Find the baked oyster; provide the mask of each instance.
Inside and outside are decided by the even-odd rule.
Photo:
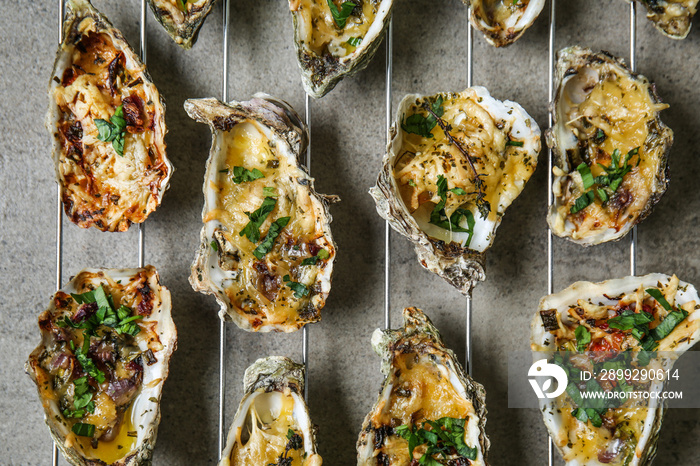
[[[531,346],[533,351],[546,352],[549,360],[565,369],[569,377],[565,392],[558,397],[540,400],[545,424],[555,444],[568,466],[618,465],[633,466],[650,465],[655,455],[665,408],[664,400],[656,398],[624,398],[622,392],[637,391],[661,391],[664,383],[663,378],[653,379],[641,371],[671,370],[674,361],[700,338],[700,299],[695,288],[674,276],[651,274],[644,276],[610,280],[601,283],[579,282],[560,292],[543,298],[531,325]],[[625,369],[638,370],[639,376],[609,377],[610,373]],[[593,399],[593,392],[616,392],[614,397]],[[595,375],[586,382],[582,382],[581,370]],[[588,393],[586,400],[580,395],[584,391]],[[542,353],[536,354],[535,360],[542,358]]]
[[[438,331],[429,319],[420,309],[410,307],[403,310],[404,326],[397,330],[375,330],[372,339],[372,347],[382,358],[382,373],[386,376],[377,402],[364,421],[357,445],[357,466],[407,466],[415,464],[485,465],[490,442],[485,432],[486,414],[484,388],[464,372],[453,352],[445,347]],[[437,431],[441,431],[440,440],[431,440]]]
[[[304,366],[296,363],[285,357],[275,356],[259,359],[245,371],[244,384],[245,395],[241,401],[228,434],[227,441],[219,466],[277,465],[298,466],[322,466],[322,457],[317,453],[316,442],[317,427],[312,423],[308,408],[303,398],[304,386]]]
[[[45,413],[45,421],[56,444],[70,464],[83,466],[110,465],[128,466],[149,465],[160,419],[160,404],[163,385],[168,376],[169,360],[177,345],[177,332],[171,317],[171,299],[169,290],[160,284],[159,276],[153,266],[137,269],[84,269],[52,297],[50,307],[39,316],[39,326],[42,336],[41,344],[30,354],[25,369],[36,384]]]
[[[263,94],[256,94],[251,101],[223,103],[215,99],[186,100],[184,109],[192,119],[209,125],[212,131],[212,145],[205,174],[204,189],[203,228],[201,232],[201,245],[192,267],[190,282],[196,291],[215,295],[221,307],[220,318],[237,323],[240,328],[250,331],[295,331],[308,323],[320,320],[320,314],[331,287],[331,277],[336,248],[330,230],[331,217],[327,205],[334,199],[317,194],[313,188],[313,181],[299,164],[298,158],[306,149],[308,138],[307,128],[287,104]]]
[[[200,28],[210,11],[215,0],[147,0],[155,17],[176,43],[185,49],[189,49],[196,42],[198,33]]]
[[[353,74],[365,68],[371,60],[380,44],[390,20],[393,0],[289,0],[289,6],[293,21],[294,41],[304,88],[307,94],[319,98],[330,92],[343,77]]]
[[[647,18],[654,23],[655,27],[665,35],[673,39],[684,39],[688,34],[692,25],[692,19],[697,11],[698,0],[637,0],[647,8]]]
[[[163,101],[144,66],[120,33],[86,0],[68,0],[63,39],[58,51],[49,89],[50,103],[46,124],[53,137],[53,157],[66,215],[75,223],[84,228],[93,226],[103,231],[126,231],[132,223],[142,223],[160,204],[173,170],[166,156],[164,137],[166,132]]]
[[[443,93],[432,96],[407,95],[397,108],[397,119],[389,130],[390,139],[376,186],[370,189],[380,215],[387,220],[396,231],[409,238],[414,244],[420,263],[429,270],[441,276],[465,295],[469,295],[476,282],[484,279],[483,254],[493,243],[496,230],[506,209],[520,193],[535,169],[541,145],[539,126],[519,104],[508,101],[502,102],[491,97],[485,88],[476,86],[459,93]]]
[[[660,101],[653,83],[643,76],[630,71],[622,61],[605,52],[596,53],[580,47],[569,47],[559,51],[555,73],[556,95],[552,105],[553,125],[546,133],[546,139],[554,158],[553,204],[550,208],[547,220],[553,233],[585,246],[620,239],[647,216],[666,190],[668,182],[668,156],[673,140],[673,132],[660,120],[659,112],[669,106]]]
[[[527,28],[532,25],[539,15],[545,4],[545,0],[461,0],[470,7],[470,22],[477,30],[481,31],[488,42],[496,47],[503,47],[511,44],[520,38]]]

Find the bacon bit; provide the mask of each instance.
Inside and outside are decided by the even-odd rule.
[[[310,242],[306,244],[310,255],[312,256],[316,256],[321,249],[323,249],[322,247],[318,245],[314,242]]]
[[[124,56],[122,52],[118,52],[116,56],[110,63],[108,66],[108,70],[107,83],[111,95],[115,97],[116,91],[116,81],[118,74],[120,70],[123,66]]]
[[[70,296],[60,291],[55,294],[54,299],[54,306],[58,309],[63,309],[68,307],[72,299]]]
[[[83,151],[82,139],[83,135],[82,126],[80,121],[76,121],[72,123],[69,121],[63,121],[59,128],[59,134],[61,137],[61,144],[63,149],[68,157],[75,155],[78,159],[78,161],[82,161]]]
[[[598,328],[605,330],[609,328],[609,324],[608,324],[607,320],[598,320],[595,322],[595,326]]]
[[[80,75],[84,74],[84,72],[79,66],[71,65],[71,67],[66,69],[63,74],[61,82],[61,85],[64,87],[70,86]]]
[[[259,261],[254,263],[254,267],[258,274],[256,282],[256,288],[271,302],[276,300],[278,292],[281,286],[281,282],[280,277],[270,272],[265,261]]]
[[[76,312],[71,318],[72,322],[77,323],[85,319],[87,319],[94,315],[98,309],[98,306],[96,302],[86,303],[81,305]]]
[[[131,94],[122,100],[124,116],[127,126],[126,128],[128,132],[133,134],[144,132],[144,120],[142,116],[143,112],[143,100],[136,94]]]
[[[136,307],[136,311],[139,315],[146,316],[150,316],[153,309],[153,294],[148,284],[149,283],[144,283],[142,287],[136,288],[142,298]]]
[[[653,315],[656,309],[654,306],[646,305],[648,304],[643,304],[642,309],[645,312]]]
[[[616,355],[611,352],[612,347],[609,341],[605,338],[601,338],[591,343],[588,348],[589,352],[603,353],[601,354],[597,354],[591,357],[596,362],[603,362]]]
[[[155,131],[155,113],[154,111],[150,111],[146,113],[148,117],[148,129],[152,131]]]

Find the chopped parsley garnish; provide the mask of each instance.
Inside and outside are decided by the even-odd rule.
[[[426,116],[416,113],[403,120],[401,124],[402,129],[406,132],[416,134],[426,138],[433,138],[432,130],[437,124],[437,118],[430,114]],[[439,118],[444,114],[443,101],[442,96],[439,96],[436,101],[432,104],[431,109]]]
[[[75,347],[72,341],[70,343],[76,357],[84,372],[85,372],[99,383],[103,383],[106,379],[104,373],[96,367],[93,360],[88,356],[89,346],[89,338],[85,337],[83,347]]]
[[[110,118],[110,122],[103,119],[95,119],[94,122],[98,130],[98,140],[106,142],[112,142],[112,145],[118,155],[123,156],[124,146],[124,142],[126,127],[126,121],[123,114],[123,104],[116,108],[115,112]]]
[[[348,39],[347,42],[350,46],[356,47],[360,45],[362,41],[362,38],[360,37],[352,37]]]
[[[584,352],[591,341],[591,335],[588,329],[584,325],[579,325],[575,331],[575,335],[577,343],[577,350],[580,352]]]
[[[77,423],[73,425],[72,430],[76,435],[86,437],[93,437],[95,432],[95,425],[91,424]]]
[[[135,337],[141,330],[134,321],[143,317],[138,315],[131,316],[132,312],[130,308],[122,305],[116,312],[114,309],[114,304],[110,295],[107,295],[101,284],[97,289],[81,294],[71,294],[76,303],[81,304],[85,304],[96,303],[98,307],[94,315],[75,322],[67,316],[55,323],[60,327],[70,327],[84,330],[85,337],[95,336],[97,327],[104,325],[115,329],[118,334],[128,334]]]
[[[655,288],[651,288],[644,291],[651,296],[667,311],[671,311],[672,307],[665,298],[660,290]]]
[[[246,182],[250,182],[264,177],[264,175],[259,169],[255,168],[253,170],[249,170],[241,166],[233,166],[233,182],[237,184]]]
[[[263,190],[263,195],[271,197],[278,197],[278,195],[276,189],[272,187],[264,187]]]
[[[272,223],[266,236],[253,252],[253,255],[258,259],[262,259],[267,253],[271,251],[275,241],[281,231],[290,221],[290,217],[281,217]]]
[[[329,258],[330,256],[329,252],[325,249],[322,249],[318,251],[318,252],[315,256],[307,258],[304,259],[301,263],[302,266],[312,265],[316,265],[319,259],[320,260],[324,260]]]
[[[309,294],[309,288],[304,284],[292,281],[289,275],[284,275],[283,280],[288,288],[292,289],[294,292],[294,297],[298,299],[305,297]]]
[[[422,465],[437,466],[441,464],[438,459],[445,460],[456,452],[463,459],[475,460],[477,456],[477,447],[470,447],[464,442],[466,420],[446,417],[434,421],[427,420],[422,423],[422,427],[417,427],[413,430],[411,425],[402,425],[395,428],[396,434],[408,441],[409,457],[413,458],[414,449],[421,445],[427,445],[425,452],[418,462]]]
[[[64,417],[69,418],[83,418],[86,412],[93,413],[95,409],[93,398],[93,395],[90,390],[90,385],[88,384],[87,377],[83,376],[73,381],[74,387],[74,409],[72,410],[65,409],[63,412]]]
[[[211,248],[215,251],[218,252],[218,242],[217,244],[216,240],[212,240],[210,244]]]
[[[438,195],[441,200],[434,208],[431,214],[429,223],[433,224],[441,228],[455,232],[461,232],[470,233],[465,243],[465,247],[469,246],[472,239],[475,222],[472,212],[466,209],[457,208],[448,219],[445,210],[445,206],[447,198],[447,179],[443,176],[439,174],[437,183]],[[461,227],[460,222],[465,218],[467,222],[467,228]],[[457,190],[462,188],[453,188]]]
[[[265,197],[260,207],[252,213],[246,211],[245,213],[249,218],[249,223],[239,232],[239,236],[245,235],[251,242],[256,243],[260,240],[260,232],[259,230],[262,224],[273,210],[277,202],[275,198],[271,197]]]
[[[595,409],[591,408],[583,409],[585,408],[575,408],[571,414],[579,420],[584,423],[590,420],[592,425],[595,427],[602,427],[602,420],[601,416]]]
[[[466,195],[467,193],[464,189],[457,187],[455,188],[449,189],[449,191],[457,195]]]
[[[510,139],[506,141],[506,146],[522,147],[524,146],[524,142],[523,141],[519,141],[511,140]]]
[[[590,190],[585,192],[575,200],[574,204],[570,209],[570,213],[574,214],[582,210],[594,202],[596,194],[603,204],[608,202],[609,198],[615,193],[622,182],[625,175],[633,169],[628,160],[638,154],[639,146],[629,151],[621,161],[619,149],[615,149],[611,155],[611,165],[607,167],[599,163],[598,164],[606,173],[594,178],[591,173],[590,168],[583,162],[576,168],[582,178],[584,190]],[[642,160],[638,159],[637,166]],[[594,188],[595,184],[600,187]]]
[[[333,0],[326,0],[329,7],[335,23],[339,29],[343,29],[345,26],[348,18],[357,4],[351,1],[346,1],[342,3],[340,9],[336,6]]]

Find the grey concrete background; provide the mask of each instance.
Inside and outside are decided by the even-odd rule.
[[[49,140],[43,124],[57,32],[57,1],[2,0],[0,59],[0,291],[0,464],[50,464],[51,444],[33,384],[23,372],[24,361],[39,340],[36,320],[54,290],[55,268],[56,189]],[[381,382],[378,359],[369,346],[370,333],[383,323],[383,225],[366,190],[374,183],[385,144],[384,47],[366,70],[344,81],[324,99],[312,102],[312,170],[319,192],[341,195],[342,202],[333,207],[333,230],[339,249],[332,290],[320,324],[310,326],[310,410],[320,428],[319,447],[327,465],[354,465],[354,446],[363,418],[375,401]],[[164,391],[159,437],[153,460],[156,465],[215,464],[217,455],[218,367],[218,321],[214,299],[192,292],[186,278],[200,237],[201,186],[210,138],[207,128],[188,119],[181,106],[187,97],[221,96],[222,52],[222,4],[217,2],[192,51],[180,50],[148,14],[148,66],[167,103],[168,154],[177,169],[162,205],[146,222],[146,262],[156,265],[173,296],[173,315],[179,330],[179,344]],[[492,444],[490,458],[493,465],[545,465],[547,436],[538,412],[506,408],[507,351],[528,348],[528,323],[546,289],[546,153],[541,154],[539,170],[505,217],[487,260],[487,280],[475,290],[473,328],[474,375],[487,389],[488,431]],[[657,83],[661,97],[672,106],[663,118],[677,136],[671,156],[672,184],[660,204],[639,229],[639,273],[658,272],[675,273],[688,282],[700,283],[700,237],[696,234],[700,204],[697,181],[700,170],[700,73],[700,31],[694,30],[684,42],[663,38],[640,13],[638,20],[638,69]],[[459,91],[466,87],[466,7],[458,0],[395,0],[393,105],[407,92]],[[303,113],[304,98],[291,41],[291,22],[285,0],[240,0],[231,2],[230,98],[244,100],[259,90],[279,96]],[[547,8],[535,24],[515,46],[496,51],[476,33],[474,83],[487,86],[495,97],[519,101],[544,129],[547,122]],[[392,321],[398,326],[401,308],[412,304],[424,309],[442,331],[447,344],[463,358],[465,341],[465,301],[457,291],[419,266],[409,242],[392,234]],[[558,1],[557,48],[576,43],[628,57],[628,4],[622,0]],[[138,233],[110,234],[83,230],[64,220],[64,281],[84,267],[136,266]],[[256,358],[274,354],[301,358],[301,332],[289,335],[247,334],[230,325],[227,330],[227,424],[231,421],[242,393],[242,373]],[[586,249],[555,238],[555,291],[578,279],[601,280],[629,273],[628,237],[619,242]],[[662,429],[656,465],[700,465],[700,410],[670,410]],[[95,1],[134,46],[138,44],[138,1],[116,2]]]

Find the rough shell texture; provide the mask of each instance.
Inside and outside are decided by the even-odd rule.
[[[620,75],[626,76],[635,81],[640,89],[648,89],[650,99],[653,104],[662,104],[655,87],[646,77],[629,70],[622,59],[617,58],[606,52],[594,52],[588,49],[575,46],[563,49],[558,53],[555,74],[555,99],[550,108],[553,118],[553,125],[545,134],[547,144],[552,150],[555,172],[553,184],[554,202],[550,208],[547,220],[554,233],[584,246],[588,246],[619,239],[626,235],[632,227],[646,218],[667,189],[669,178],[668,158],[673,141],[673,131],[661,121],[657,110],[654,118],[647,122],[648,134],[641,148],[649,157],[658,159],[658,167],[651,184],[651,195],[639,213],[635,221],[621,220],[623,226],[614,228],[599,229],[580,238],[575,238],[576,228],[567,220],[563,227],[560,226],[563,222],[558,211],[565,202],[563,196],[570,176],[577,173],[578,161],[572,159],[571,141],[576,138],[564,125],[570,120],[559,112],[560,102],[567,91],[566,86],[572,76],[592,70],[596,73],[601,69],[601,76],[609,72],[604,69],[613,69]],[[556,169],[563,171],[564,175],[556,175]]]
[[[246,369],[243,382],[245,394],[240,403],[229,431],[226,443],[219,466],[227,466],[231,464],[230,457],[238,437],[238,430],[242,428],[244,424],[249,411],[254,403],[253,398],[261,394],[278,392],[281,396],[292,396],[295,402],[301,409],[294,409],[295,415],[304,419],[296,419],[304,441],[304,449],[308,457],[313,456],[313,461],[307,462],[305,466],[320,466],[321,460],[317,452],[317,444],[316,439],[318,428],[312,423],[308,409],[304,401],[305,369],[303,365],[297,363],[285,357],[272,356],[259,359]]]
[[[698,0],[637,0],[647,8],[647,18],[654,23],[655,27],[666,36],[675,39],[684,39],[688,34],[692,26],[692,19],[697,11]]]
[[[481,31],[488,42],[496,47],[508,46],[518,40],[535,21],[541,12],[545,4],[545,0],[534,0],[514,2],[498,0],[461,0],[470,7],[470,22],[477,29]]]
[[[184,1],[187,11],[185,14],[176,4],[167,0],[149,0],[150,7],[155,17],[176,43],[185,49],[189,49],[196,42],[198,33],[200,28],[210,11],[215,0],[206,0]]]
[[[308,131],[298,115],[285,103],[264,94],[257,94],[250,101],[225,104],[215,99],[188,100],[185,104],[186,111],[193,119],[209,125],[212,131],[212,146],[208,160],[204,186],[205,202],[203,210],[203,217],[219,208],[219,192],[209,187],[219,179],[221,162],[226,160],[226,154],[224,137],[239,123],[252,120],[269,130],[275,144],[273,149],[279,158],[284,157],[291,171],[287,176],[278,176],[285,183],[279,187],[286,190],[287,197],[297,199],[296,190],[301,190],[313,209],[314,216],[313,235],[316,241],[322,241],[329,257],[308,267],[318,271],[311,284],[307,284],[311,294],[304,305],[292,301],[298,297],[288,297],[286,303],[279,304],[279,298],[263,301],[257,300],[255,309],[242,309],[227,295],[224,283],[229,283],[238,270],[231,271],[222,265],[222,257],[227,254],[228,246],[223,245],[214,250],[211,245],[214,240],[221,245],[221,233],[231,234],[234,239],[240,237],[239,232],[228,232],[228,228],[217,219],[207,220],[201,232],[201,245],[192,267],[190,282],[195,290],[208,294],[214,294],[221,307],[220,314],[221,319],[235,322],[240,328],[250,331],[277,331],[290,332],[321,319],[320,312],[330,291],[332,271],[336,248],[330,230],[331,216],[328,209],[330,202],[335,202],[338,198],[317,194],[313,187],[313,180],[299,163],[298,159],[305,150],[308,142]],[[293,321],[273,322],[264,313],[263,308],[275,310],[283,305],[300,305]],[[241,267],[249,267],[244,256]],[[291,212],[292,223],[298,214]],[[281,258],[282,263],[290,258]],[[308,210],[304,216],[310,216]]]
[[[399,329],[375,330],[372,339],[372,348],[382,358],[381,370],[385,377],[377,402],[365,418],[357,444],[358,465],[367,466],[378,464],[376,456],[375,433],[376,429],[372,424],[373,415],[382,408],[385,401],[394,391],[392,385],[393,369],[397,355],[415,353],[425,355],[437,364],[445,368],[453,385],[459,385],[458,392],[464,393],[473,406],[478,422],[478,445],[469,445],[478,448],[481,464],[485,465],[490,443],[485,431],[486,418],[485,393],[484,387],[466,374],[453,351],[445,347],[439,332],[427,316],[418,308],[410,307],[403,310],[404,326]]]
[[[484,262],[484,252],[493,242],[496,230],[506,209],[522,190],[535,167],[541,146],[539,126],[518,103],[507,101],[501,102],[491,97],[485,88],[477,86],[458,94],[442,93],[435,96],[407,95],[397,107],[397,119],[389,130],[389,140],[382,167],[375,186],[369,190],[374,199],[378,213],[389,222],[393,229],[405,236],[413,243],[420,263],[423,267],[440,276],[468,297],[476,283],[485,279]],[[478,250],[467,247],[456,241],[447,242],[428,235],[421,227],[409,210],[403,199],[393,170],[404,153],[404,139],[408,136],[401,124],[410,108],[417,102],[434,102],[439,96],[446,102],[453,98],[468,99],[474,102],[493,119],[493,128],[510,128],[506,137],[523,141],[517,149],[528,152],[530,161],[527,176],[512,175],[499,180],[501,194],[497,196],[498,203],[491,206],[492,211],[486,222],[478,220],[474,226],[488,231],[474,233],[484,239],[483,247]],[[471,206],[475,217],[479,215],[475,206]],[[517,148],[506,144],[506,150]],[[476,138],[474,144],[482,144]],[[496,219],[490,219],[495,212]],[[502,132],[506,129],[495,129]],[[471,140],[472,134],[466,137]]]
[[[86,0],[68,0],[66,16],[63,25],[64,36],[58,50],[49,89],[50,104],[46,119],[46,127],[52,136],[53,152],[56,173],[66,214],[73,222],[84,228],[93,226],[103,231],[126,231],[132,223],[141,223],[159,206],[174,168],[165,154],[165,104],[144,65],[117,29]],[[71,98],[73,109],[64,113],[56,100],[73,81],[82,78],[72,65],[77,42],[90,31],[107,35],[119,55],[110,64],[107,82],[86,83],[76,90],[76,96]],[[127,138],[135,121],[141,121],[140,134],[152,133],[152,141],[149,146],[135,137],[125,143],[123,156],[118,156],[109,143],[96,140],[98,131],[93,118],[96,114],[105,119],[110,117],[104,111],[114,113],[119,101],[124,105],[129,98],[135,99],[132,106],[139,115],[131,118],[126,110]],[[134,80],[122,83],[117,95],[114,88],[121,77],[112,77],[114,62],[119,66],[118,57],[123,59],[122,66]],[[142,117],[150,120],[146,129]],[[74,119],[75,123],[66,130],[67,124]],[[65,116],[70,119],[61,124]],[[77,117],[74,110],[82,115]]]
[[[302,77],[302,83],[307,94],[315,98],[321,98],[333,89],[344,77],[352,75],[362,70],[369,64],[381,43],[391,18],[391,12],[394,0],[369,0],[377,5],[377,13],[373,22],[363,39],[361,44],[351,53],[340,58],[327,50],[321,56],[309,48],[303,34],[315,27],[307,24],[304,16],[299,8],[300,0],[289,0],[291,16],[293,21],[294,41],[299,65]],[[322,5],[327,1],[320,1]]]
[[[169,290],[161,284],[158,274],[153,266],[147,266],[142,269],[85,269],[75,276],[60,291],[66,293],[80,293],[86,286],[91,287],[115,285],[117,281],[126,286],[133,281],[142,280],[142,276],[146,277],[145,282],[153,294],[154,307],[149,316],[144,316],[140,322],[153,325],[163,349],[152,352],[157,362],[151,365],[145,365],[141,391],[132,402],[133,406],[134,426],[138,426],[136,443],[133,449],[125,453],[122,459],[111,464],[115,466],[133,466],[150,465],[160,419],[160,406],[163,386],[168,376],[170,357],[177,347],[177,332],[171,316],[171,300]],[[37,386],[45,413],[45,421],[57,446],[68,462],[76,466],[106,466],[103,461],[86,458],[80,449],[69,446],[66,441],[70,428],[55,419],[63,419],[60,408],[57,401],[41,397],[41,387]],[[26,363],[25,370],[38,386],[37,381],[40,359],[53,344],[55,338],[40,325],[42,332],[42,341],[32,353]],[[57,311],[56,301],[53,297],[49,308],[40,316],[39,321],[55,320]],[[141,351],[146,351],[149,347],[148,341],[140,340],[137,345]]]
[[[596,283],[580,281],[559,292],[542,298],[539,304],[538,311],[531,322],[531,349],[540,353],[533,353],[536,360],[540,359],[545,352],[551,352],[554,341],[553,335],[545,330],[540,311],[555,310],[560,321],[570,307],[576,306],[581,300],[608,305],[614,304],[616,300],[609,298],[634,293],[641,288],[653,288],[670,282],[672,278],[667,275],[655,273],[642,276],[633,276]],[[627,466],[650,466],[656,454],[661,425],[666,409],[666,404],[653,398],[650,402],[641,440],[636,447],[637,454]],[[571,453],[570,442],[567,446],[568,433],[563,425],[561,412],[557,406],[557,398],[540,400],[540,405],[546,427],[554,439],[562,438],[562,444],[554,442],[561,455]],[[663,352],[672,351],[679,356],[692,347],[700,337],[700,313],[695,310],[687,318],[689,335],[679,335],[679,343],[665,344],[663,339],[660,343],[659,350]],[[675,306],[693,301],[700,305],[700,299],[695,288],[690,284],[680,281],[675,299]],[[605,463],[592,459],[588,462],[583,462],[578,459],[567,461],[566,466],[601,466]],[[560,397],[569,397],[566,393]],[[662,388],[658,386],[651,390]]]

